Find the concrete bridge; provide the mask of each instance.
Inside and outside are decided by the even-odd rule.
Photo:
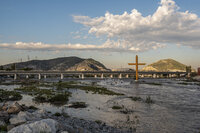
[[[136,76],[135,71],[38,71],[40,70],[34,71],[24,71],[17,70],[13,71],[0,71],[0,76],[4,76],[13,77],[15,81],[18,77],[24,77],[28,79],[29,78],[32,76],[39,78],[37,79],[42,79],[42,78],[46,79],[49,76],[58,76],[61,78],[59,79],[64,79],[64,77],[68,77],[70,76],[74,78],[79,78],[84,79],[88,77],[99,78],[103,79],[104,78],[131,78]],[[164,78],[179,77],[188,75],[190,73],[184,72],[152,72],[154,71],[149,72],[139,71],[139,77],[141,78],[145,77],[160,78]]]

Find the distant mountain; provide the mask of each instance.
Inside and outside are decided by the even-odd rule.
[[[34,70],[57,70],[74,71],[104,71],[109,70],[103,64],[99,62],[94,60],[95,59],[84,59],[77,57],[60,57],[62,58],[58,58],[46,60],[33,60],[25,62],[8,64],[3,66],[5,68],[3,69],[10,68],[11,68],[13,64],[15,64],[17,70],[18,69],[31,68]]]
[[[162,59],[164,60],[160,60],[147,66],[142,69],[142,71],[158,71],[162,72],[164,71],[168,71],[177,72],[175,71],[181,72],[185,72],[186,70],[186,65],[183,64],[179,62],[172,59]]]
[[[136,71],[134,69],[128,68],[116,68],[112,69],[112,71]]]

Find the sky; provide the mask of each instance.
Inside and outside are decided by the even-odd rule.
[[[126,63],[135,62],[135,55],[139,55],[139,62],[143,62],[150,64],[162,59],[172,58],[186,65],[190,65],[194,68],[200,67],[200,8],[200,0],[0,0],[0,65],[16,62],[25,61],[29,59],[48,59],[60,57],[77,56],[83,58],[92,58],[101,62],[108,68],[126,68],[131,67]]]

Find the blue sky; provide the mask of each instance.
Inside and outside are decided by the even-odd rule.
[[[148,64],[164,58],[172,58],[187,65],[191,65],[196,69],[200,64],[200,42],[198,33],[200,33],[199,16],[200,8],[199,10],[200,0],[164,0],[162,5],[160,0],[97,0],[31,0],[0,0],[0,65],[18,61],[22,58],[23,62],[27,60],[27,56],[29,55],[31,59],[47,59],[65,56],[77,56],[85,58],[93,58],[103,63],[108,67],[113,68],[128,67],[127,62],[133,62],[136,54],[138,54],[141,61]],[[155,14],[159,7],[163,8],[157,14],[156,19],[156,24],[159,24],[157,18],[162,19],[160,27],[159,26],[160,31],[152,25],[155,24],[153,21],[153,14]],[[177,15],[181,17],[177,20],[165,14],[162,14],[165,9],[167,2],[173,2],[166,6],[176,5],[172,7],[169,7],[168,14]],[[173,32],[173,38],[170,34],[174,27],[165,26],[177,22],[182,26],[177,28],[181,31]],[[139,12],[142,17],[139,22],[132,17]],[[155,37],[155,31],[157,31],[160,36]],[[109,12],[110,17],[106,17],[106,12]],[[171,8],[173,8],[178,11],[171,12]],[[152,29],[153,35],[149,33],[149,29]],[[107,24],[99,23],[100,19]],[[126,21],[130,21],[132,26],[125,26],[130,23]],[[137,12],[132,13],[133,8],[137,10]],[[138,40],[138,38],[146,38],[143,40]],[[123,17],[124,11],[128,12]],[[151,15],[151,20],[146,16]],[[114,25],[117,30],[112,30]],[[144,32],[143,36],[139,33]],[[112,18],[113,15],[119,15],[114,17]],[[189,13],[185,13],[188,9]],[[151,21],[151,25],[147,21]],[[136,29],[133,25],[137,25]],[[148,26],[148,30],[144,28]],[[186,26],[186,30],[182,28]],[[185,34],[181,33],[185,30]],[[149,34],[149,38],[145,37]],[[21,42],[17,46],[17,42]],[[179,8],[175,9],[177,5]],[[184,19],[190,19],[190,21]],[[190,37],[184,37],[188,35]]]

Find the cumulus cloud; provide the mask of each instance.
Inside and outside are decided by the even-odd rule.
[[[188,11],[182,12],[179,9],[179,8],[173,0],[161,0],[160,4],[155,12],[151,15],[147,16],[143,16],[140,12],[135,9],[133,9],[130,13],[126,12],[120,15],[115,15],[111,13],[107,12],[103,16],[92,18],[88,16],[73,16],[74,22],[82,24],[87,27],[89,34],[93,34],[100,39],[106,37],[107,41],[100,45],[86,44],[51,44],[37,43],[29,42],[31,43],[17,42],[12,44],[10,43],[1,43],[0,46],[2,48],[20,49],[27,50],[97,50],[120,51],[118,52],[127,51],[136,51],[134,52],[146,51],[152,49],[156,49],[164,47],[168,44],[176,44],[179,46],[183,45],[195,48],[200,48],[200,18],[195,14]],[[75,38],[79,38],[81,36],[76,35]]]
[[[152,49],[156,49],[164,46],[169,43],[200,48],[200,20],[197,15],[188,11],[180,12],[178,7],[173,0],[161,0],[160,4],[155,13],[151,15],[143,17],[140,12],[135,9],[132,10],[131,13],[124,12],[123,14],[119,15],[115,15],[108,12],[102,17],[91,18],[87,16],[74,16],[74,21],[82,24],[89,27],[89,33],[98,36],[106,36],[108,39],[113,40],[111,44],[110,42],[108,47],[121,48],[125,50],[142,51]]]

